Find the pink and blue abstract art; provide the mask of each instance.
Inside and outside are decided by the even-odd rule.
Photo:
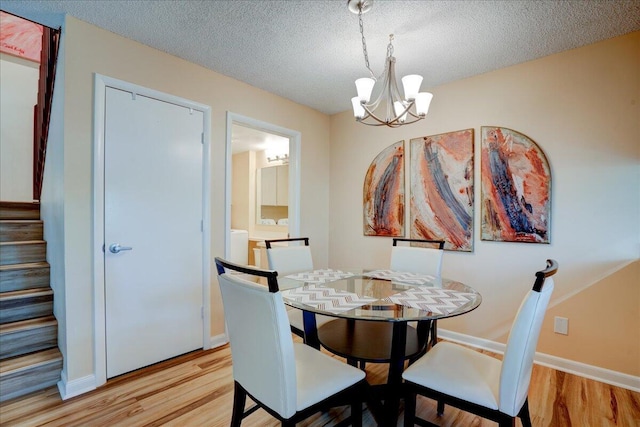
[[[411,139],[411,149],[410,226],[410,238],[444,240],[446,250],[463,251],[473,251],[473,218],[474,198],[473,129],[467,129],[442,134]]]
[[[482,213],[481,239],[489,241],[543,243],[549,243],[549,236],[551,173],[549,164],[544,153],[535,142],[523,134],[513,130],[501,127],[482,127],[481,159]]]
[[[366,174],[363,189],[364,236],[383,236],[400,237],[404,236],[404,141],[399,141],[380,152],[370,165]]]

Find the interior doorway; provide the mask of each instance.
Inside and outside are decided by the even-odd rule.
[[[267,238],[276,238],[299,235],[300,165],[299,166],[301,133],[299,132],[229,112],[227,118],[225,217],[225,257],[230,260],[246,264],[259,265],[252,249],[256,243]]]

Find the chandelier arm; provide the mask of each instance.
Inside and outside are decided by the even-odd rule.
[[[405,125],[414,123],[423,119],[424,118],[417,116],[419,117],[414,119],[414,120],[398,123],[397,127],[402,126],[400,125]],[[416,116],[414,115],[413,115],[414,117]]]
[[[405,113],[399,114],[395,111],[395,103],[398,102],[405,108],[405,104],[399,90],[397,83],[395,71],[395,58],[392,56],[388,58],[387,67],[388,65],[388,80],[385,80],[385,85],[388,89],[387,108],[387,118],[395,117],[396,121],[400,117]]]
[[[388,123],[384,121],[382,121],[376,118],[378,122],[371,123],[363,121],[366,119],[357,119],[358,122],[365,125],[372,126],[386,126],[390,128],[397,128],[407,124],[412,124],[422,119],[417,119],[407,122],[400,123],[396,122],[390,122]],[[366,116],[369,117],[371,116]]]
[[[411,107],[416,103],[413,101],[411,101],[406,104],[408,105],[403,104],[404,110],[399,114],[396,116],[400,117],[408,113],[409,114],[415,117],[417,116],[410,111]]]
[[[409,122],[401,122],[399,121],[402,115],[402,114],[390,119],[383,120],[376,116],[367,106],[363,104],[364,109],[367,114],[366,116],[358,120],[360,122],[363,124],[377,126],[384,125],[390,127],[398,127],[404,124],[409,124],[419,120],[419,119]],[[368,123],[364,121],[370,118],[374,120],[378,123]]]
[[[417,119],[418,120],[422,119],[426,116],[423,116],[416,114],[411,111],[407,111],[409,115]]]
[[[364,108],[367,114],[367,116],[363,117],[360,121],[365,124],[368,124],[372,125],[370,123],[366,123],[364,120],[371,118],[377,122],[381,125],[385,125],[390,126],[388,125],[392,122],[387,120],[383,120],[376,116],[367,106],[363,104],[363,108]]]
[[[364,106],[366,105],[368,108],[369,109],[372,111],[377,109],[381,103],[381,102],[383,99],[382,93],[380,93],[376,99],[374,101],[367,104],[361,104]]]

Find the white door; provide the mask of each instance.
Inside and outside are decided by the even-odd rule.
[[[108,378],[202,347],[203,267],[203,113],[185,107],[108,87],[105,94],[104,177],[104,230],[106,361]]]

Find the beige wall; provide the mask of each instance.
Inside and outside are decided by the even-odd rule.
[[[64,248],[64,277],[66,326],[63,330],[66,378],[69,382],[93,374],[93,276],[92,253],[97,242],[92,241],[92,215],[93,73],[99,73],[211,106],[212,236],[211,257],[224,255],[224,213],[226,113],[231,112],[301,132],[301,232],[314,240],[314,261],[321,266],[327,264],[328,219],[329,189],[325,180],[329,162],[329,117],[318,112],[159,51],[116,35],[68,16],[64,28],[65,57],[64,116],[63,161],[57,166],[64,169],[58,181],[64,188],[63,212]],[[222,334],[224,330],[219,294],[213,273],[212,294],[212,336]]]
[[[630,374],[636,376],[640,376],[640,261],[636,261],[599,281],[593,285],[550,308],[545,319],[537,351],[549,354],[560,352],[563,358],[580,361],[587,364]],[[567,317],[571,319],[569,326],[569,335],[553,334],[553,320],[555,316]]]
[[[253,183],[255,180],[255,153],[248,151],[232,155],[232,191],[231,218],[231,229],[241,229],[249,231],[255,220],[255,215],[250,214],[256,210],[253,206],[255,187]]]
[[[434,97],[428,118],[418,123],[396,129],[369,127],[356,123],[350,111],[331,117],[330,222],[330,265],[334,267],[349,266],[384,267],[388,265],[391,238],[362,236],[362,190],[364,177],[370,163],[381,150],[397,141],[406,140],[405,151],[411,138],[470,128],[475,129],[475,182],[474,251],[470,253],[447,252],[444,257],[443,274],[471,285],[480,291],[484,301],[477,310],[467,315],[439,322],[441,328],[485,339],[505,342],[505,334],[524,295],[533,284],[534,272],[543,268],[546,258],[556,258],[560,265],[552,307],[559,301],[564,302],[549,313],[570,318],[569,337],[556,337],[547,327],[541,339],[545,353],[634,375],[640,374],[640,359],[607,358],[603,353],[628,351],[638,355],[640,322],[637,316],[629,318],[621,310],[589,311],[599,302],[608,307],[628,298],[634,298],[638,310],[638,277],[614,273],[640,256],[640,31],[629,35],[433,88]],[[482,125],[507,127],[525,134],[538,143],[549,159],[553,176],[552,183],[551,245],[488,242],[480,241],[480,139],[480,129]],[[626,331],[603,346],[602,336],[619,327]],[[576,352],[573,343],[577,337],[589,352]],[[583,312],[598,322],[585,322]],[[595,284],[599,292],[590,291]]]
[[[7,201],[33,201],[33,136],[34,106],[37,102],[39,71],[39,63],[6,54],[0,54],[0,121],[1,125],[0,130],[0,200]]]

